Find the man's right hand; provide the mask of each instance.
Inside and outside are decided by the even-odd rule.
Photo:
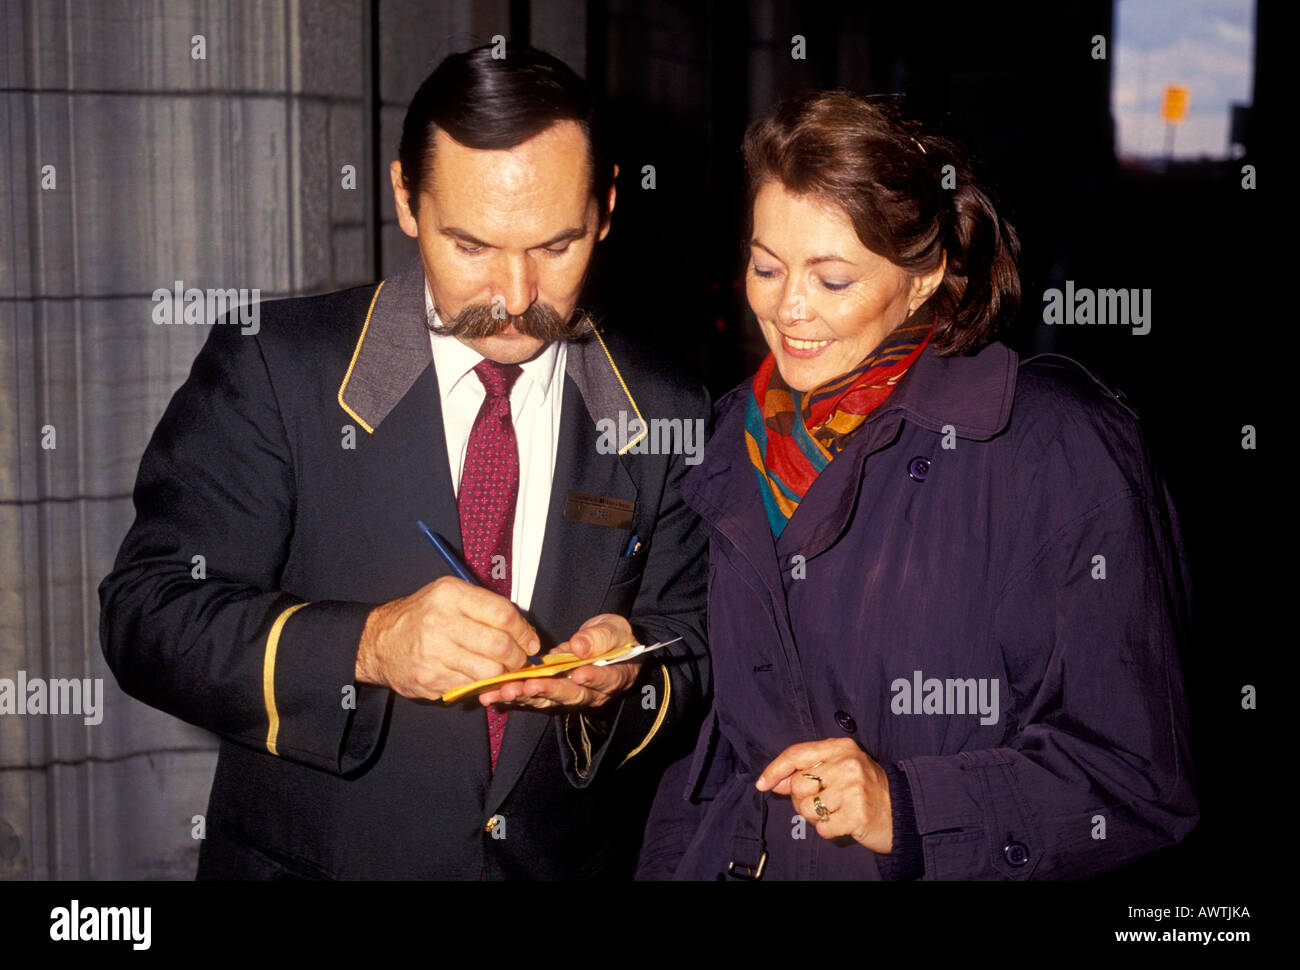
[[[537,634],[513,603],[496,593],[452,577],[441,577],[408,596],[381,605],[370,611],[359,645],[355,669],[356,681],[387,686],[406,697],[437,699],[452,688],[521,668],[541,648]]]

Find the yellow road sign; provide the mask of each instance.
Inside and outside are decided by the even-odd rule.
[[[1168,123],[1179,123],[1186,117],[1188,102],[1188,90],[1185,86],[1177,85],[1169,85],[1165,87],[1162,109],[1162,116]]]

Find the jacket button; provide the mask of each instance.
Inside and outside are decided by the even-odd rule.
[[[857,729],[856,723],[853,717],[847,712],[840,710],[835,713],[835,719],[840,728],[849,734],[855,733]]]
[[[1029,856],[1027,847],[1024,844],[1017,841],[1010,841],[1004,847],[1004,856],[1008,864],[1015,867],[1020,867],[1025,865],[1028,861]]]
[[[503,816],[498,814],[492,816],[485,825],[484,831],[487,833],[491,833],[499,823],[503,821]]]
[[[928,458],[919,456],[912,459],[909,464],[908,469],[909,476],[915,481],[920,482],[924,482],[930,469],[930,461]]]

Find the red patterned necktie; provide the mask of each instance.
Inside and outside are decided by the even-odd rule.
[[[487,392],[469,436],[458,496],[458,504],[464,556],[468,567],[484,586],[509,599],[511,591],[511,554],[515,513],[519,484],[519,458],[509,399],[511,389],[523,370],[518,364],[505,365],[485,359],[473,369]],[[495,771],[508,713],[491,705],[486,709],[492,770]]]

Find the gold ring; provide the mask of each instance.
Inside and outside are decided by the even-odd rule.
[[[814,810],[818,816],[819,821],[825,821],[832,812],[822,802],[818,794],[813,799]]]
[[[819,782],[819,787],[818,792],[824,791],[826,786],[825,786],[822,778],[805,771],[802,776]]]

